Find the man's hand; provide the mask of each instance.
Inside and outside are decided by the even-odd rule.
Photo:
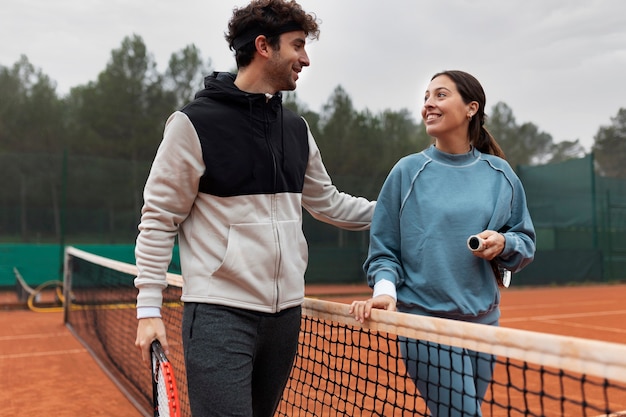
[[[161,318],[143,318],[138,320],[137,335],[135,345],[141,352],[143,362],[150,362],[150,351],[151,343],[155,340],[159,340],[166,354],[169,354],[169,348],[166,337],[166,333],[164,324]]]

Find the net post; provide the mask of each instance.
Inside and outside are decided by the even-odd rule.
[[[64,251],[63,274],[63,316],[64,324],[68,324],[69,320],[69,313],[71,306],[71,280],[72,282],[70,251],[71,247],[66,246]]]

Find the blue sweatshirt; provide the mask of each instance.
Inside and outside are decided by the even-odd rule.
[[[527,207],[524,189],[519,179],[506,161],[498,157],[484,154],[473,148],[469,153],[454,155],[441,152],[433,145],[422,152],[404,157],[391,170],[380,192],[371,226],[369,254],[364,267],[371,288],[381,280],[388,280],[396,286],[399,310],[418,314],[491,324],[498,321],[500,295],[493,271],[488,261],[473,255],[467,247],[468,236],[487,230],[498,231],[504,235],[506,242],[504,250],[496,259],[500,265],[513,272],[519,271],[533,260],[535,251],[535,232]]]

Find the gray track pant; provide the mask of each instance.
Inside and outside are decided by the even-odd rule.
[[[268,314],[217,305],[197,303],[185,303],[182,328],[189,397],[193,417],[272,417],[279,403],[292,367],[297,348],[301,319],[301,307],[295,307],[276,314]]]

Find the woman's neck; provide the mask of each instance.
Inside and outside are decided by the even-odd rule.
[[[471,145],[468,140],[460,141],[451,141],[451,142],[435,139],[435,147],[442,152],[450,154],[464,154],[470,152],[471,148]]]

